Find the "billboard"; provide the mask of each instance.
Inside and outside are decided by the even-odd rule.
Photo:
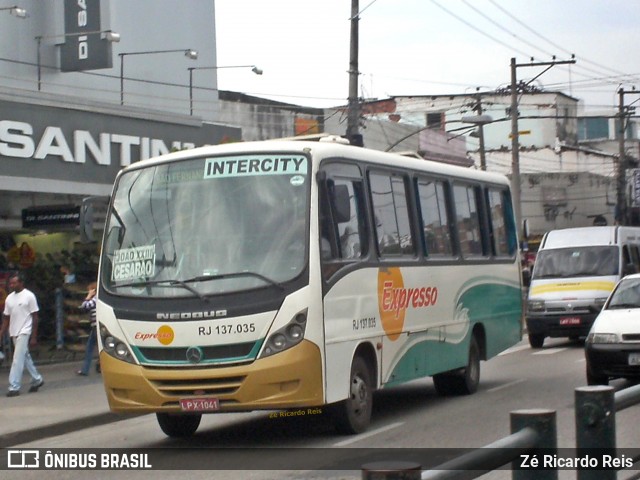
[[[65,40],[60,49],[61,61],[61,71],[65,72],[100,69],[112,67],[112,53],[111,42],[103,38],[105,34],[101,33],[100,0],[64,0],[64,9]]]

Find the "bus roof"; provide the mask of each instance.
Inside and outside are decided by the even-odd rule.
[[[238,155],[242,154],[280,152],[298,152],[311,153],[320,158],[336,158],[357,160],[374,164],[387,166],[392,165],[414,170],[422,170],[445,176],[462,177],[487,182],[508,185],[509,181],[505,175],[432,161],[413,158],[404,155],[331,142],[298,141],[290,140],[267,140],[265,141],[243,142],[199,147],[163,155],[140,161],[128,166],[123,170],[142,168],[167,162],[184,160],[198,156]]]

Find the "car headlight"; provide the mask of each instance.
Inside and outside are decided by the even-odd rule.
[[[307,315],[307,309],[294,316],[288,324],[271,334],[268,338],[260,358],[264,358],[283,351],[296,345],[303,340],[306,327]]]
[[[540,311],[544,311],[545,309],[545,301],[543,300],[529,300],[527,303],[527,307],[528,311],[533,311],[531,312]]]
[[[589,333],[587,340],[588,343],[597,344],[608,344],[619,343],[619,339],[617,334],[611,333]]]
[[[104,325],[100,325],[100,330],[99,328],[103,349],[106,353],[119,360],[129,363],[135,364],[134,358],[125,342],[112,335]]]

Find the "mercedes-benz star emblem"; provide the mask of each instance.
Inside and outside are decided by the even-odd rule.
[[[195,363],[193,364],[200,363],[204,357],[204,353],[200,347],[189,347],[186,352],[186,359],[191,363]]]

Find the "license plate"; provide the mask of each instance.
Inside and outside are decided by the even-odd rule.
[[[184,399],[180,399],[180,404],[182,411],[198,412],[209,411],[214,411],[219,410],[219,400],[216,398],[206,398],[202,398]]]
[[[628,359],[628,364],[631,366],[640,366],[640,353],[630,353]]]
[[[582,320],[578,317],[566,317],[560,319],[560,325],[580,325]]]

